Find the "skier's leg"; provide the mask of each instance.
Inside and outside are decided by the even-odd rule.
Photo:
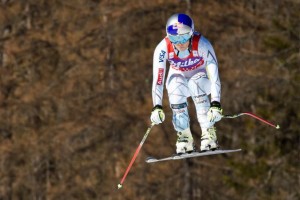
[[[177,131],[178,139],[176,143],[176,153],[184,153],[189,152],[194,150],[194,144],[192,135],[190,129],[190,122],[187,105],[187,98],[189,95],[189,93],[186,79],[182,75],[174,74],[168,77],[167,83],[167,87],[170,105],[173,113],[173,117],[172,121],[175,129]]]
[[[190,121],[187,106],[187,97],[189,96],[187,83],[186,79],[182,76],[177,74],[174,74],[169,77],[168,76],[167,85],[166,84],[169,98],[170,106],[173,112],[173,120],[172,120],[175,130],[178,132],[182,131],[190,127]]]
[[[214,123],[209,121],[207,117],[207,113],[210,107],[210,101],[208,96],[210,93],[210,84],[211,84],[205,72],[203,71],[195,75],[189,80],[188,85],[191,94],[194,102],[195,104],[197,115],[198,121],[200,125],[202,133],[201,140],[201,148],[200,146],[201,151],[207,150],[214,149],[218,148],[216,133],[216,130],[214,126]]]

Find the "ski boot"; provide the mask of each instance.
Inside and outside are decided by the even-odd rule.
[[[195,147],[193,138],[191,133],[190,128],[189,128],[177,133],[178,138],[176,144],[176,153],[179,154],[190,153],[194,151],[195,151]]]
[[[207,129],[202,132],[201,141],[200,151],[206,151],[215,150],[219,148],[218,141],[217,143],[216,128],[213,126]]]

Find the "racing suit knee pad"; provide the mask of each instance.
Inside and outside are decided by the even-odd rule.
[[[187,107],[187,103],[182,103],[180,104],[171,104],[171,108],[173,113],[173,120],[172,120],[174,127],[177,132],[180,132],[190,127],[190,120]]]

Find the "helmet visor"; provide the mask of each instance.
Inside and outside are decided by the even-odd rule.
[[[175,35],[168,34],[168,37],[171,42],[171,43],[176,44],[183,44],[187,42],[191,37],[190,33],[185,33],[187,34]]]

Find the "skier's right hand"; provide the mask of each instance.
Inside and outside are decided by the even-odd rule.
[[[161,105],[155,105],[157,106],[153,107],[151,114],[151,117],[150,118],[152,123],[157,125],[158,124],[162,123],[165,119],[165,115]]]

